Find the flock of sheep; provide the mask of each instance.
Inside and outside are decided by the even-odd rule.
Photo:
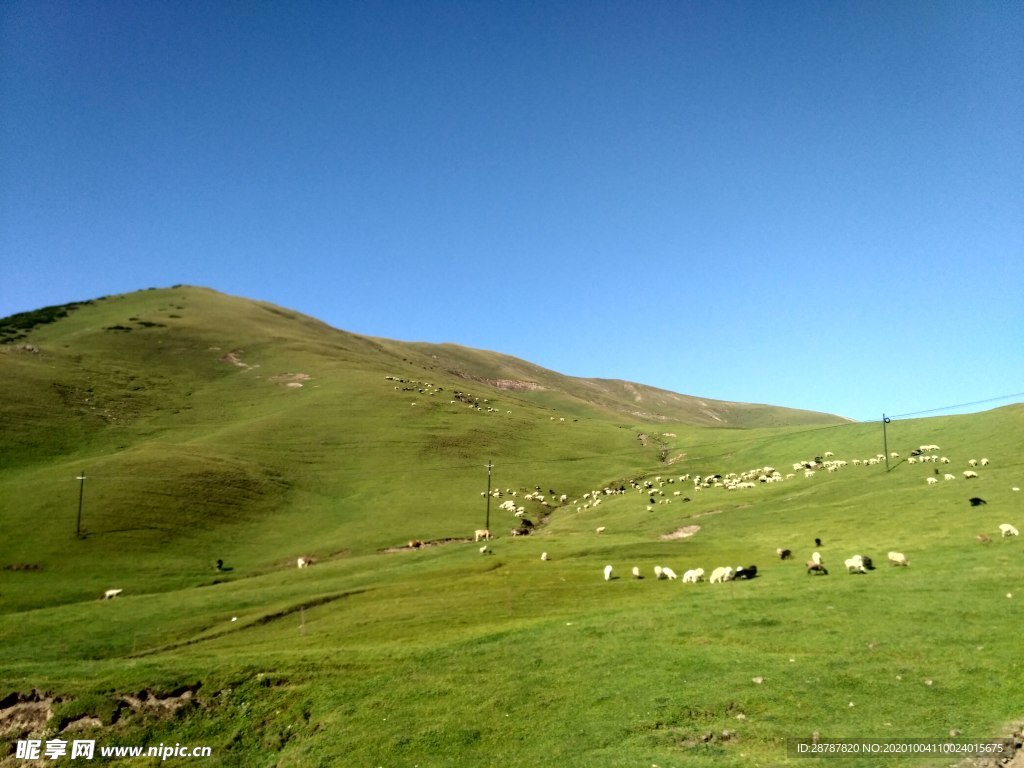
[[[758,567],[754,565],[736,567],[722,566],[715,568],[708,579],[708,583],[717,584],[742,579],[747,580],[755,578],[758,574]],[[873,569],[872,558],[857,554],[843,561],[848,573],[865,573]],[[806,564],[807,574],[818,575],[828,575],[820,552],[816,550]],[[681,584],[695,584],[703,581],[706,574],[705,568],[694,568],[684,572]],[[658,565],[654,567],[655,578],[661,580],[675,580],[679,577],[672,568]],[[889,564],[896,566],[909,566],[909,561],[903,553],[892,551],[888,553]],[[603,568],[604,581],[609,581],[613,579],[614,566],[609,564]],[[791,550],[779,548],[776,554],[783,560],[791,559]],[[633,578],[642,579],[640,568],[635,565],[632,569]],[[543,559],[547,559],[546,552]],[[820,546],[820,538],[817,542]]]
[[[409,392],[414,392],[421,395],[432,396],[444,392],[444,388],[427,382],[388,375],[384,379],[398,383],[394,385],[394,391]],[[491,413],[498,413],[500,410],[490,405],[489,399],[483,399],[465,392],[454,390],[450,401],[451,405],[465,405],[474,410]],[[414,400],[409,403],[413,407],[418,406],[418,401]],[[511,414],[511,411],[506,411],[505,414]]]
[[[790,480],[800,472],[808,479],[818,471],[837,472],[848,466],[876,466],[887,460],[885,453],[850,461],[836,459],[830,450],[812,460],[803,460],[792,464],[794,472],[784,475],[773,467],[767,466],[736,473],[702,475],[694,474],[629,481],[630,488],[648,498],[647,510],[651,511],[656,503],[669,504],[684,492],[668,487],[677,484],[691,483],[694,491],[719,488],[729,491]],[[573,504],[578,512],[594,508],[607,496],[627,493],[625,484],[617,488],[606,487],[586,492],[580,499],[569,502],[567,495],[550,490],[546,496],[537,485],[534,491],[519,497],[518,492],[511,489],[490,491],[494,497],[510,496],[498,506],[516,518],[517,526],[510,531],[513,536],[527,535],[534,526],[525,516],[527,508],[518,500],[535,501],[545,508]],[[707,579],[708,583],[715,584],[741,579],[748,580],[757,577],[757,565],[735,567],[723,566],[715,568]],[[950,458],[938,455],[939,445],[923,445],[912,450],[906,460],[909,465],[932,463],[951,464]],[[874,568],[871,557],[856,554],[844,560],[843,564],[848,574],[865,574]],[[828,575],[820,551],[814,551],[806,566],[807,573],[813,575]],[[680,581],[684,584],[695,584],[705,580],[706,572],[703,568],[692,568],[684,572]],[[672,568],[660,565],[653,567],[656,580],[676,580],[680,578]],[[962,472],[966,480],[979,478],[975,468],[989,465],[989,458],[968,460],[972,469]],[[910,561],[903,552],[890,551],[886,557],[890,565],[906,567]],[[1018,536],[1018,530],[1009,522],[998,526],[1002,537]],[[474,534],[474,541],[491,540],[490,530],[479,529]],[[604,581],[613,581],[614,566],[608,564],[602,570]],[[793,556],[790,550],[779,548],[776,553],[783,561]],[[637,580],[643,578],[638,567],[632,567],[632,576]],[[485,544],[480,550],[481,554],[491,554],[492,550]],[[597,534],[605,533],[606,525],[595,528]],[[888,459],[900,459],[899,453],[891,452]],[[927,484],[932,485],[939,481],[929,476]],[[955,479],[954,475],[946,473],[945,480]],[[985,502],[981,499],[971,499],[972,504]],[[989,537],[981,535],[978,540],[987,541]],[[549,559],[546,551],[541,559]]]

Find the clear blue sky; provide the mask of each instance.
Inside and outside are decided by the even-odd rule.
[[[450,342],[504,352],[571,375],[620,378],[710,398],[787,405],[869,420],[1024,392],[1024,7],[1021,2],[600,2],[340,2],[5,0],[0,12],[0,316],[68,301],[181,282],[296,308],[348,331],[403,340]]]

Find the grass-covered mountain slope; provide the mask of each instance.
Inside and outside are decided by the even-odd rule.
[[[573,379],[495,353],[354,336],[286,310],[197,288],[181,287],[110,297],[18,318],[0,351],[0,524],[0,766],[18,738],[95,738],[98,744],[209,744],[220,765],[812,766],[829,762],[787,756],[786,740],[818,733],[824,738],[991,738],[1011,731],[1024,712],[1019,692],[1024,556],[1019,539],[999,537],[999,523],[1024,524],[1024,405],[972,415],[891,422],[888,428],[889,464],[881,460],[882,428],[819,414],[694,399],[624,383]],[[686,569],[757,564],[759,576],[749,581],[688,585],[654,578],[654,565]],[[875,571],[847,576],[842,562],[856,552],[875,558]],[[470,538],[488,517],[494,537],[484,555]],[[829,575],[805,573],[817,537]],[[536,524],[530,536],[511,535],[523,522],[501,505],[510,503]],[[925,755],[900,764],[940,766],[957,761]],[[139,705],[141,690],[178,704]],[[890,549],[907,554],[908,567],[887,566]],[[115,601],[96,599],[112,587],[125,590]],[[294,567],[305,554],[318,558],[314,568]],[[858,768],[880,764],[867,758],[845,760]],[[776,548],[790,548],[795,559],[779,561]]]
[[[478,491],[487,461],[498,463],[502,483],[546,483],[556,462],[586,461],[587,472],[562,482],[566,493],[582,491],[582,483],[630,474],[669,450],[664,426],[671,416],[680,419],[676,431],[709,421],[736,428],[765,422],[836,423],[835,417],[775,408],[700,401],[631,384],[573,379],[501,355],[443,345],[410,344],[356,336],[280,308],[199,288],[179,287],[104,298],[38,314],[48,323],[17,323],[26,335],[0,348],[0,384],[4,390],[0,455],[8,477],[11,522],[23,526],[46,520],[38,532],[54,547],[77,522],[78,475],[86,474],[82,522],[91,550],[107,548],[115,561],[128,550],[158,550],[171,540],[194,539],[203,563],[221,556],[240,537],[246,542],[235,557],[250,555],[263,564],[295,547],[335,551],[372,551],[409,538],[431,539],[461,536],[480,522]],[[654,426],[625,413],[638,399],[657,411]],[[31,560],[31,553],[15,547],[12,557]],[[280,542],[282,528],[296,544]]]

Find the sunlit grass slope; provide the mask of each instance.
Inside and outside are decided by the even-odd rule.
[[[640,385],[582,383],[494,353],[361,338],[269,305],[184,287],[100,299],[40,325],[21,318],[15,341],[0,347],[3,424],[0,518],[7,533],[0,561],[0,688],[62,695],[45,737],[80,714],[99,716],[104,727],[85,732],[108,744],[208,743],[223,765],[812,766],[818,761],[786,757],[786,740],[818,733],[824,738],[996,737],[1023,715],[1019,630],[1024,557],[1019,540],[997,536],[1000,522],[1024,523],[1021,495],[1024,406],[1012,406],[976,415],[891,422],[887,431],[890,463],[864,464],[883,450],[881,426],[765,407],[665,399]],[[170,718],[116,716],[115,700],[126,691],[178,691],[195,688],[194,702]],[[654,579],[654,565],[687,568],[755,564],[760,576],[748,582],[688,585]],[[692,478],[769,468],[793,477],[744,489],[696,488]],[[487,461],[493,462],[490,555],[463,541],[385,553],[409,540],[465,539],[486,520]],[[539,527],[530,537],[510,536],[517,519],[497,505],[512,498]],[[855,552],[874,557],[876,571],[847,576],[841,562]],[[814,578],[803,570],[817,537],[830,575]],[[950,463],[909,463],[912,449],[933,443]],[[792,468],[829,454],[848,463],[834,473]],[[75,536],[81,473],[85,473],[81,539]],[[907,553],[909,568],[887,566],[888,550]],[[982,457],[990,460],[971,481],[961,474]],[[948,765],[956,761],[924,757],[901,765]],[[295,569],[298,555],[317,556],[315,568]],[[95,599],[114,586],[126,590],[116,601]],[[629,415],[637,393],[650,413]],[[846,759],[845,766],[876,766],[877,760]],[[778,547],[792,548],[794,561],[779,561]],[[546,504],[524,497],[539,488]],[[662,538],[686,527],[692,536]]]

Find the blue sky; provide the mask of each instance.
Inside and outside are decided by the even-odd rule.
[[[7,0],[0,10],[0,315],[153,286],[189,283],[290,307],[349,331],[395,339],[455,343],[507,353],[570,375],[625,379],[703,397],[809,408],[865,420],[1024,393],[1024,5],[1019,2],[163,2]]]

